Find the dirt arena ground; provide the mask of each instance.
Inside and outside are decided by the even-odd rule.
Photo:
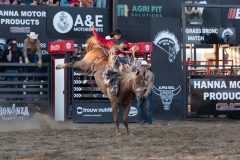
[[[8,122],[0,121],[0,160],[6,160],[10,159],[19,160],[105,160],[144,160],[148,159],[155,160],[172,160],[176,159],[185,160],[223,160],[227,159],[232,160],[240,160],[240,120],[214,119],[193,119],[185,121],[155,121],[153,125],[142,125],[134,123],[129,123],[130,130],[133,135],[123,135],[116,137],[114,133],[113,124],[77,124],[70,121],[66,122],[57,122],[51,121],[47,116],[37,115],[32,120],[17,122]],[[124,132],[123,126],[121,124],[121,131]]]

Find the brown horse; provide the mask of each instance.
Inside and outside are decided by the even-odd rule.
[[[120,134],[119,130],[118,115],[118,110],[119,106],[123,106],[123,121],[127,134],[129,134],[128,125],[128,116],[130,108],[132,98],[135,93],[137,99],[141,98],[143,95],[144,78],[143,74],[139,71],[127,71],[120,73],[117,79],[117,82],[119,86],[119,92],[118,96],[117,96],[111,92],[111,87],[104,83],[103,73],[108,62],[109,61],[108,50],[104,48],[98,43],[94,37],[90,37],[87,41],[86,45],[86,55],[79,61],[61,64],[56,67],[57,69],[61,69],[66,67],[70,67],[75,68],[84,72],[90,72],[94,77],[97,85],[102,92],[110,99],[116,133],[118,135]]]

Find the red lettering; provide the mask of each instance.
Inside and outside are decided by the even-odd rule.
[[[240,103],[228,103],[230,104],[226,103],[217,103],[216,106],[216,110],[219,111],[229,111],[236,110],[240,110]]]

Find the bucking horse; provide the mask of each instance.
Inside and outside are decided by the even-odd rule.
[[[119,106],[123,107],[123,123],[125,127],[127,135],[129,134],[128,123],[128,116],[130,109],[131,103],[131,99],[132,101],[134,94],[138,101],[144,94],[144,76],[142,72],[138,70],[134,71],[130,70],[126,70],[122,72],[118,73],[117,83],[119,87],[119,94],[117,95],[111,92],[111,87],[104,83],[104,77],[103,75],[106,67],[110,60],[109,50],[103,47],[98,43],[94,37],[90,37],[86,42],[86,53],[84,57],[79,61],[72,62],[60,64],[55,68],[60,69],[67,67],[74,68],[83,72],[87,72],[93,75],[95,79],[97,85],[101,92],[106,95],[110,99],[112,111],[115,127],[116,135],[120,135],[118,117],[118,112]]]

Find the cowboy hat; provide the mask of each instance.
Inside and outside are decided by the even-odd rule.
[[[37,39],[38,38],[38,34],[37,34],[34,32],[30,32],[30,34],[27,34],[27,36],[33,39]]]
[[[113,37],[115,35],[121,35],[122,34],[120,29],[115,29],[114,31],[110,33],[110,36]]]

